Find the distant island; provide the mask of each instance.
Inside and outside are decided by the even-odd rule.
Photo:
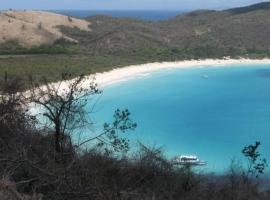
[[[80,74],[92,74],[98,72],[108,71],[114,68],[137,64],[142,64],[152,62],[175,61],[212,58],[217,60],[225,57],[258,59],[270,57],[270,42],[269,38],[270,26],[270,3],[266,2],[245,7],[220,11],[210,10],[200,10],[182,14],[172,19],[155,22],[146,21],[128,18],[117,18],[105,16],[95,16],[79,19],[54,13],[37,11],[2,11],[0,15],[0,72],[11,78],[24,75],[24,77],[34,76],[38,79],[42,76],[50,77],[50,81],[57,81],[60,74],[64,71],[69,71],[74,77]],[[0,76],[0,81],[3,81],[4,76]]]

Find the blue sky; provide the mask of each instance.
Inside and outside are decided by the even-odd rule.
[[[219,9],[235,7],[239,6],[243,6],[255,3],[264,2],[257,0],[0,0],[0,10],[9,9],[9,8],[18,9],[74,9],[93,10],[97,9],[102,10],[124,10],[122,9],[129,10],[183,10],[206,9]]]

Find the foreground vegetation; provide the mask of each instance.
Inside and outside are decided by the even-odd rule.
[[[260,158],[258,151],[259,142],[244,148],[242,152],[248,160],[247,168],[235,162],[228,166],[228,171],[224,175],[202,174],[194,171],[189,167],[178,167],[172,164],[164,155],[160,149],[153,149],[140,144],[140,148],[130,156],[127,156],[129,145],[123,134],[136,129],[136,124],[130,119],[130,113],[126,110],[116,110],[111,123],[105,123],[102,131],[84,141],[76,142],[72,140],[73,135],[78,136],[85,126],[93,125],[88,119],[93,113],[84,109],[86,104],[91,102],[89,97],[100,93],[94,82],[90,81],[88,88],[83,88],[81,84],[86,79],[81,75],[70,84],[67,90],[62,91],[56,86],[47,85],[48,81],[44,79],[45,87],[39,87],[40,83],[34,82],[29,83],[32,89],[27,95],[16,93],[21,85],[19,81],[5,83],[2,91],[0,103],[0,190],[0,199],[7,200],[27,199],[38,200],[81,200],[85,199],[108,200],[131,200],[135,199],[152,200],[166,199],[201,200],[266,200],[270,198],[270,191],[268,187],[261,188],[259,175],[264,172],[266,165],[266,160]],[[38,124],[37,116],[29,113],[26,105],[32,102],[41,106],[43,111],[41,115],[48,119],[49,124]],[[70,74],[63,74],[62,79],[68,79]],[[84,144],[88,144],[86,149]]]

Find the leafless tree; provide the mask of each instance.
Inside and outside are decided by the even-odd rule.
[[[89,101],[93,100],[92,97],[101,93],[101,90],[98,89],[94,78],[86,77],[82,75],[72,80],[67,80],[72,76],[69,74],[63,74],[62,79],[59,83],[49,84],[46,78],[43,78],[43,85],[31,83],[30,97],[30,101],[40,106],[40,109],[44,117],[52,124],[55,141],[55,151],[58,153],[63,153],[68,140],[71,147],[71,133],[81,133],[77,130],[81,130],[87,126],[93,125],[90,119],[90,114],[92,113],[92,109],[88,110],[85,108]],[[81,147],[83,145],[92,141],[96,140],[100,146],[112,145],[115,150],[128,150],[128,140],[118,137],[117,131],[125,132],[135,128],[136,124],[129,119],[130,114],[128,110],[120,111],[122,110],[117,110],[114,115],[114,119],[113,123],[105,123],[102,132],[80,143],[77,147]]]
[[[55,140],[55,151],[59,153],[64,151],[64,144],[65,137],[75,130],[84,126],[86,126],[89,121],[87,118],[87,112],[85,109],[88,99],[87,97],[100,93],[101,92],[97,89],[97,85],[92,81],[89,82],[87,86],[83,86],[86,80],[85,76],[80,76],[72,80],[68,81],[66,75],[62,81],[56,84],[50,84],[45,77],[43,80],[42,85],[31,83],[30,98],[30,102],[32,102],[39,106],[41,110],[44,117],[53,125]]]

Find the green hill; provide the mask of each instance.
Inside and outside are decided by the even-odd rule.
[[[246,7],[242,7],[231,9],[229,11],[235,14],[247,13],[248,12],[259,10],[268,10],[270,9],[270,5],[269,2],[263,2],[261,3],[260,3],[252,5]]]
[[[221,11],[206,10],[196,11],[175,17],[169,20],[157,22],[149,22],[124,18],[117,18],[102,16],[90,17],[86,19],[91,23],[92,32],[83,32],[79,30],[64,28],[61,30],[67,35],[80,41],[81,47],[86,52],[117,54],[122,51],[129,54],[136,55],[146,51],[151,50],[150,57],[156,54],[156,59],[160,58],[165,59],[169,55],[168,60],[186,58],[195,58],[231,56],[242,56],[248,54],[258,56],[268,56],[270,47],[269,32],[270,34],[270,14],[269,10],[270,6],[270,2],[266,2],[250,6]],[[170,55],[165,54],[166,52]]]

